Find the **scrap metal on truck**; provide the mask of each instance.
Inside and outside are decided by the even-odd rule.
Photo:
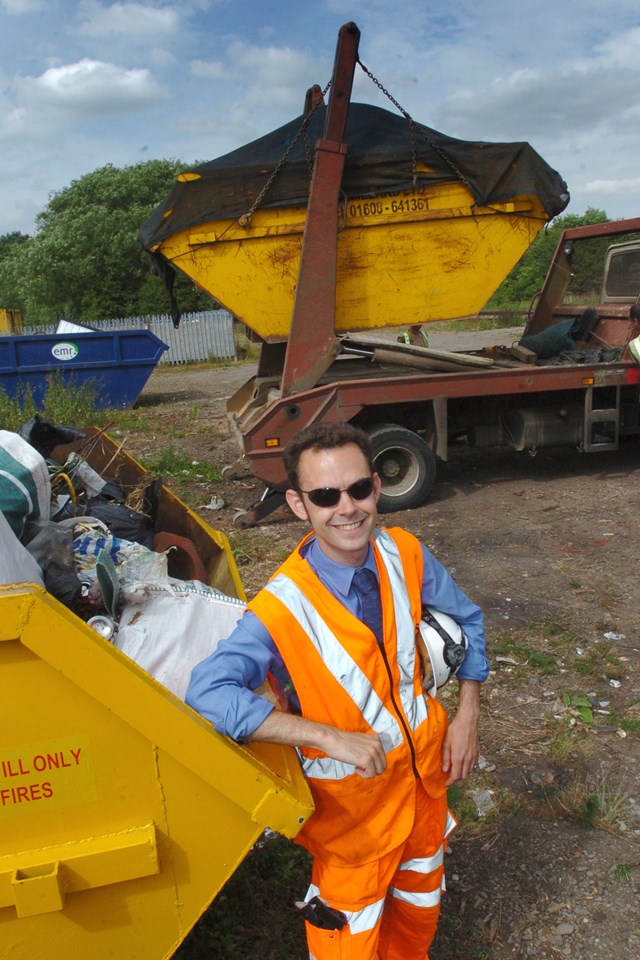
[[[332,78],[326,88],[309,89],[302,116],[238,150],[180,174],[173,189],[143,226],[139,237],[171,291],[173,271],[182,271],[243,321],[262,345],[257,373],[228,401],[228,414],[253,473],[266,484],[264,496],[241,521],[242,526],[259,521],[282,503],[286,480],[282,456],[287,441],[305,425],[322,420],[355,423],[369,434],[382,484],[381,511],[419,506],[434,485],[437,459],[447,460],[452,442],[488,446],[506,442],[522,450],[569,442],[586,451],[616,448],[621,436],[638,431],[638,367],[628,349],[639,328],[628,309],[640,291],[633,283],[608,303],[562,306],[562,298],[571,276],[572,250],[584,236],[578,229],[564,235],[525,333],[534,338],[553,326],[566,335],[563,364],[541,365],[545,358],[525,346],[448,354],[375,336],[384,328],[408,327],[477,314],[543,228],[566,207],[570,197],[563,179],[528,144],[460,141],[419,123],[400,107],[400,114],[350,100],[357,65],[396,106],[400,106],[359,58],[359,29],[351,22],[340,29]],[[584,237],[606,237],[640,228],[640,220],[589,227]],[[583,353],[566,358],[571,344]]]

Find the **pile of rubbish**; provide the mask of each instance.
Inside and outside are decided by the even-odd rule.
[[[88,462],[95,439],[75,428],[55,425],[36,416],[15,432],[0,430],[0,586],[25,582],[39,584],[101,635],[145,669],[183,700],[193,665],[211,653],[219,639],[229,635],[244,608],[243,600],[227,595],[206,583],[206,570],[191,540],[155,529],[157,499],[162,488],[161,480],[146,476],[139,489],[125,493],[117,480],[97,473]],[[170,557],[176,551],[182,551],[189,579],[169,575]],[[51,457],[54,449],[72,443],[75,447],[62,464]]]

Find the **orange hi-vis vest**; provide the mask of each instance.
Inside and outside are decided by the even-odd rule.
[[[444,795],[446,775],[442,770],[442,741],[449,721],[441,704],[423,692],[420,659],[416,645],[416,629],[420,619],[423,560],[420,543],[408,532],[397,528],[380,530],[372,542],[380,584],[383,624],[384,651],[380,647],[370,629],[329,592],[300,553],[303,541],[249,606],[269,631],[284,660],[299,699],[303,717],[350,732],[377,733],[386,752],[387,767],[384,773],[368,780],[358,776],[353,765],[331,759],[318,749],[297,748],[313,796],[315,811],[297,838],[313,855],[333,864],[349,866],[373,861],[402,844],[412,830],[417,779],[421,779],[427,792],[435,798]]]

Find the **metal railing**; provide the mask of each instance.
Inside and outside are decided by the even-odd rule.
[[[234,318],[230,312],[221,309],[216,310],[188,313],[183,314],[178,329],[175,329],[169,315],[138,316],[91,322],[87,326],[93,329],[106,330],[118,330],[148,328],[169,347],[160,360],[160,364],[179,364],[216,359],[236,359],[236,347],[233,324]],[[23,334],[55,334],[56,324],[23,327]]]

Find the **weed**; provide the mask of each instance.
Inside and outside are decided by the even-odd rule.
[[[538,650],[529,642],[521,640],[514,636],[496,636],[492,642],[492,655],[510,655],[519,661],[519,667],[530,667],[546,675],[551,675],[558,672],[558,664],[555,656]]]
[[[570,726],[564,720],[553,717],[546,723],[550,733],[548,744],[548,753],[550,757],[556,761],[566,759],[574,750],[574,742]]]
[[[610,875],[613,880],[618,882],[620,881],[631,882],[632,878],[631,869],[629,865],[624,863],[620,863],[615,865],[610,871]]]
[[[289,552],[288,548],[276,539],[263,533],[250,530],[234,531],[229,534],[231,546],[236,560],[240,565],[255,564],[259,562],[268,560],[272,562],[274,568],[284,561]]]
[[[548,732],[547,750],[549,757],[556,761],[564,760],[575,753],[588,754],[592,745],[588,737],[588,727],[584,724],[575,722],[575,718],[568,717],[551,717],[546,722],[546,728]]]
[[[576,635],[563,624],[558,622],[549,616],[543,616],[540,620],[538,624],[528,624],[529,628],[534,631],[539,630],[551,646],[555,649],[569,649],[576,643]]]
[[[30,386],[19,389],[15,398],[10,398],[4,388],[0,387],[0,423],[5,430],[16,431],[37,413],[47,420],[60,425],[81,426],[102,425],[109,414],[95,410],[97,392],[95,386],[88,382],[79,386],[69,383],[61,374],[54,372],[49,378],[42,403],[38,405],[34,400]]]
[[[176,479],[204,480],[209,483],[215,484],[220,482],[220,473],[215,465],[193,460],[186,454],[171,447],[167,447],[153,457],[148,457],[143,460],[143,464],[148,471],[158,476],[170,477]]]
[[[444,332],[461,332],[509,328],[524,325],[529,304],[514,304],[507,310],[500,309],[497,314],[488,312],[485,316],[481,314],[475,317],[467,319],[459,319],[448,321],[440,321],[434,329]]]
[[[198,960],[202,957],[232,957],[236,960],[252,960],[256,957],[271,960],[286,960],[307,955],[304,923],[298,916],[294,906],[295,900],[302,900],[309,884],[310,858],[304,850],[281,837],[272,834],[254,847],[174,955],[174,960]]]
[[[454,783],[448,790],[448,803],[458,825],[458,829],[461,833],[478,819],[477,809],[465,787]]]
[[[433,946],[438,948],[438,955],[445,955],[453,960],[486,960],[490,955],[490,949],[487,944],[477,941],[470,945],[468,935],[462,936],[463,920],[458,916],[447,913],[448,900],[445,900]],[[453,889],[449,883],[447,885],[449,890]]]
[[[592,705],[588,698],[581,694],[572,695],[565,693],[562,698],[564,705],[570,708],[572,713],[580,719],[587,725],[593,724],[593,710]]]
[[[493,807],[486,813],[480,815],[472,793],[473,788],[465,782],[451,786],[448,792],[448,803],[457,823],[456,835],[481,837],[494,829],[495,820],[516,815],[520,812],[520,802],[510,790],[499,788],[491,789]]]
[[[610,721],[615,724],[628,735],[635,737],[640,739],[640,717],[636,716],[631,716],[618,713],[615,709],[611,711]]]
[[[627,793],[621,791],[620,787],[613,784],[603,771],[594,776],[589,774],[582,780],[576,779],[558,795],[559,804],[584,827],[599,827],[611,830],[617,829],[624,816],[629,798]]]
[[[589,647],[583,656],[575,660],[574,666],[577,673],[597,678],[602,677],[609,679],[620,679],[625,674],[625,669],[619,658],[611,653],[611,644],[605,641],[599,641]]]
[[[114,435],[121,435],[124,433],[147,432],[152,432],[149,415],[143,410],[137,408],[119,411],[113,415],[114,428],[109,431]]]

